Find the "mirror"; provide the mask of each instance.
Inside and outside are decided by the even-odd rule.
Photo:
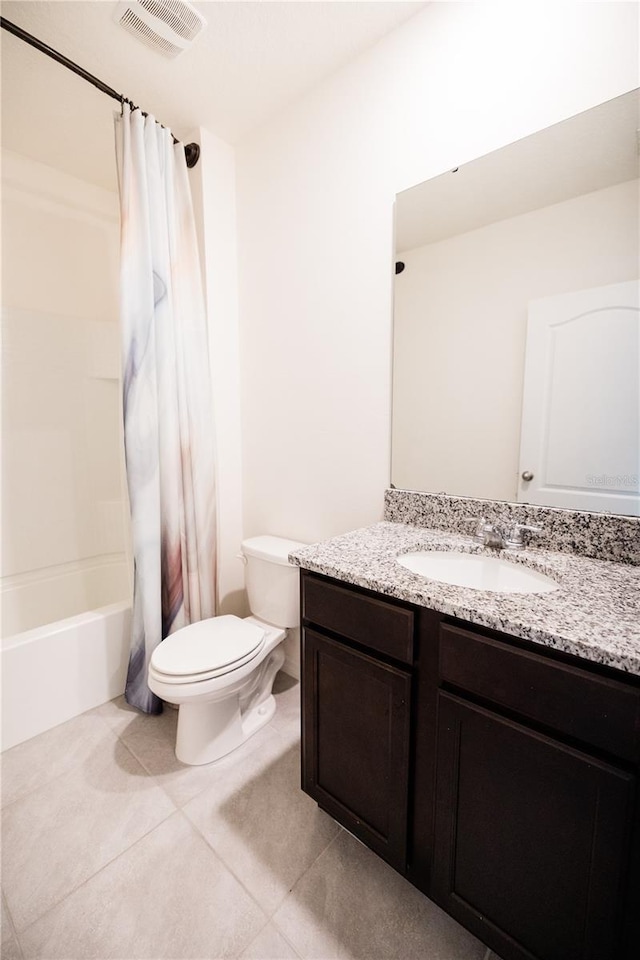
[[[392,484],[397,488],[640,515],[640,435],[639,164],[640,91],[635,90],[399,194],[396,199],[396,259],[392,431]]]

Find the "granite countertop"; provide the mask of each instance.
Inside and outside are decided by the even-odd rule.
[[[529,549],[521,551],[504,550],[498,555],[544,573],[561,583],[557,590],[544,594],[505,594],[453,586],[426,579],[402,567],[395,559],[400,554],[420,550],[454,550],[495,556],[496,552],[474,544],[469,538],[458,534],[395,522],[381,522],[292,552],[290,561],[303,568],[480,625],[501,631],[633,674],[640,675],[640,566],[585,558],[566,553]]]

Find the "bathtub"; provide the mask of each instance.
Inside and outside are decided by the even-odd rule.
[[[122,694],[124,690],[128,660],[131,616],[131,604],[125,601],[116,603],[16,634],[3,640],[0,655],[2,694],[2,750],[7,749]]]

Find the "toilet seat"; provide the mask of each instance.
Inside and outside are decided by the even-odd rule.
[[[181,629],[170,635],[154,650],[149,667],[149,675],[164,683],[187,684],[211,679],[232,672],[257,657],[265,643],[266,631],[257,625],[232,615],[225,615],[197,622]]]

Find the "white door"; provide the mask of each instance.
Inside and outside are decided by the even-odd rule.
[[[518,501],[578,509],[640,515],[640,281],[632,281],[529,302],[524,381]]]

